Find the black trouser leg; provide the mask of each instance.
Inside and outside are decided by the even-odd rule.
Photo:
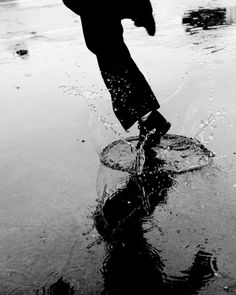
[[[109,19],[106,17],[94,17],[90,19],[87,17],[81,16],[84,35],[87,47],[91,51],[97,56],[98,63],[104,82],[110,93],[114,112],[125,130],[129,129],[136,121],[149,112],[159,108],[159,104],[154,94],[142,73],[140,71],[131,57],[127,47],[124,42],[123,37],[123,28],[120,20],[115,18]]]

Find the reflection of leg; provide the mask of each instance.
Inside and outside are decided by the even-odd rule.
[[[195,255],[194,260],[190,268],[184,272],[188,277],[186,278],[186,282],[189,286],[191,290],[191,292],[195,294],[198,291],[210,280],[214,278],[215,274],[218,270],[217,268],[216,259],[213,255],[202,250],[199,250]]]
[[[195,255],[192,265],[185,271],[181,271],[185,276],[178,277],[174,277],[173,276],[171,280],[167,280],[165,285],[166,289],[166,294],[170,294],[174,295],[177,294],[186,295],[195,294],[199,294],[200,290],[211,280],[213,279],[217,270],[216,262],[216,258],[211,254],[200,250]]]
[[[116,239],[124,239],[130,231],[130,226],[132,227],[134,223],[137,223],[142,216],[143,216],[145,212],[142,206],[142,192],[139,184],[138,184],[136,179],[132,178],[125,183],[123,187],[120,187],[114,191],[109,191],[105,185],[103,196],[103,200],[98,205],[94,214],[94,220],[96,228],[99,233],[106,241],[110,241]]]
[[[168,294],[162,292],[162,286],[163,278],[165,278],[165,274],[163,270],[164,266],[159,252],[147,242],[143,235],[141,224],[139,226],[135,226],[130,229],[129,238],[124,243],[118,242],[107,245],[107,251],[105,259],[103,263],[102,271],[104,279],[104,290],[102,294],[132,295],[133,294],[137,295],[154,294]]]
[[[119,177],[114,179],[113,175],[120,175],[124,172],[112,174],[105,168],[108,174],[105,175],[105,170],[100,170],[101,175],[98,175],[98,181],[97,185],[103,193],[98,195],[98,204],[94,213],[94,220],[95,226],[99,234],[107,241],[119,239],[124,239],[130,236],[130,228],[143,220],[141,219],[148,217],[152,218],[151,215],[154,211],[156,206],[161,203],[162,204],[166,202],[168,195],[168,191],[174,183],[174,179],[169,173],[161,172],[157,174],[152,172],[155,170],[149,165],[150,169],[144,173],[139,177],[135,176],[127,175],[124,179]]]
[[[215,272],[217,272],[216,258],[213,255],[202,250],[201,250],[196,253],[192,266],[185,272],[189,275],[189,279],[195,282],[195,284],[197,284],[198,280],[200,284],[204,283],[213,277],[214,277]]]

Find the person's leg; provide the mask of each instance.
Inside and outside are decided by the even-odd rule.
[[[119,63],[114,64],[108,62],[101,57],[97,56],[100,69],[102,76],[107,87],[110,92],[112,100],[113,109],[117,117],[126,131],[128,129],[137,121],[140,121],[141,117],[152,111],[157,109],[160,107],[158,102],[155,96],[150,87],[146,81],[143,75],[138,68],[132,59],[127,50],[127,55],[123,56],[122,60],[119,59],[115,60]],[[123,48],[123,52],[126,50]]]
[[[129,129],[136,121],[149,112],[159,108],[159,104],[154,94],[143,75],[140,71],[131,57],[127,47],[124,42],[123,37],[123,28],[120,19],[116,18],[111,18],[103,16],[89,18],[88,16],[85,17],[81,16],[84,35],[87,47],[91,51],[97,56],[98,63],[104,82],[110,93],[114,112],[125,130]]]

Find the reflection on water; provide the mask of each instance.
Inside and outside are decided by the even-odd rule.
[[[154,290],[156,294],[187,294],[185,295],[196,294],[207,283],[214,278],[214,270],[212,267],[215,262],[213,255],[202,250],[196,253],[193,259],[192,265],[186,270],[182,271],[182,277],[168,279],[164,271],[164,258],[158,250],[152,247],[140,233],[141,231],[137,229],[133,229],[132,234],[132,239],[125,244],[116,244],[108,249],[106,257],[103,264],[102,270],[104,278],[104,290],[102,294],[153,294]],[[135,237],[134,231],[137,231],[137,236]]]
[[[165,279],[165,275],[163,271],[163,264],[162,259],[157,250],[151,246],[143,236],[142,231],[141,224],[135,223],[130,229],[129,234],[130,236],[124,244],[118,242],[112,245],[107,244],[107,251],[102,268],[102,272],[104,277],[104,290],[102,294],[153,294],[153,291],[157,292],[161,290],[162,283]]]
[[[166,202],[167,194],[168,190],[174,185],[174,176],[173,176],[165,171],[158,173],[153,173],[159,163],[157,163],[158,159],[152,158],[150,162],[147,157],[142,175],[131,174],[117,170],[114,170],[101,165],[98,176],[97,186],[98,194],[98,205],[94,215],[95,224],[98,231],[106,240],[113,241],[117,239],[125,239],[127,233],[130,234],[130,226],[141,219],[149,218],[158,204],[162,204]]]
[[[157,206],[164,206],[168,201],[168,192],[176,185],[175,176],[169,173],[163,171],[160,173],[152,173],[153,169],[156,164],[151,161],[148,165],[148,168],[139,177],[123,172],[110,169],[101,165],[98,177],[98,205],[94,214],[94,218],[95,226],[106,242],[106,255],[102,267],[102,271],[104,279],[104,289],[102,294],[154,294],[189,294],[194,294],[214,278],[217,270],[216,261],[212,254],[207,252],[203,246],[199,248],[193,257],[191,266],[181,271],[181,276],[176,277],[170,276],[165,272],[165,258],[160,250],[153,246],[145,236],[152,228],[147,229],[147,223],[153,224],[152,214]],[[144,210],[142,199],[144,193],[147,201],[145,209]],[[154,226],[159,227],[157,222]],[[163,230],[159,228],[160,234]]]
[[[186,30],[188,31],[197,28],[202,28],[203,30],[207,30],[217,26],[230,25],[236,22],[236,7],[228,7],[226,8],[199,8],[198,10],[188,11],[184,16],[182,20],[183,24],[187,25],[186,26]]]
[[[61,295],[73,295],[75,294],[73,286],[72,288],[69,283],[64,281],[61,277],[60,279],[53,284],[48,288],[44,287],[40,290],[37,290],[36,293],[38,295]]]

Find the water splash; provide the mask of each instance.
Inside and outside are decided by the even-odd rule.
[[[89,126],[91,138],[96,151],[100,158],[104,148],[118,139],[129,146],[132,155],[136,155],[135,168],[137,175],[141,175],[142,173],[145,161],[145,155],[143,147],[146,141],[153,131],[146,135],[144,140],[136,151],[136,145],[126,139],[127,135],[125,132],[119,131],[117,127],[117,123],[113,123],[110,119],[111,115],[110,113],[103,115],[99,112],[97,104],[97,98],[101,98],[101,94],[97,93],[98,92],[88,90],[82,87],[72,86],[61,86],[65,93],[69,92],[76,96],[80,96],[84,98],[86,104],[91,112],[89,123]],[[145,208],[148,207],[147,201],[145,197],[145,192],[143,192],[143,196],[142,200]]]
[[[161,142],[157,146],[153,146],[144,162],[145,166],[139,166],[138,168],[143,170],[143,167],[150,172],[157,174],[161,171],[168,171],[172,173],[179,174],[199,169],[211,163],[211,158],[215,155],[206,148],[198,140],[182,136],[167,134],[161,138]],[[127,172],[138,176],[143,175],[137,173],[137,158],[142,157],[139,155],[135,158],[130,152],[128,147],[122,141],[117,141],[106,148],[101,156],[101,162],[108,167],[113,169]],[[126,139],[138,143],[138,138],[136,137],[131,137]]]
[[[200,121],[200,125],[197,130],[192,137],[197,138],[204,144],[208,144],[214,139],[214,135],[213,130],[214,130],[218,127],[217,126],[216,122],[225,118],[226,114],[226,112],[224,111],[218,111],[214,113],[212,111],[208,111],[208,114],[206,119]],[[208,134],[210,129],[211,130],[210,134],[207,136],[207,132]]]
[[[107,145],[115,140],[119,139],[123,141],[129,145],[132,153],[136,148],[126,140],[127,132],[119,131],[117,123],[112,122],[111,112],[104,115],[98,110],[98,104],[97,99],[104,100],[104,96],[97,92],[88,90],[82,87],[74,86],[60,86],[64,91],[64,93],[69,93],[75,96],[79,96],[83,98],[87,106],[91,113],[89,125],[90,125],[90,132],[92,135],[92,140],[94,144],[95,149],[99,156],[102,151]],[[100,139],[94,138],[98,136],[94,134],[94,130],[101,132],[95,132],[101,136]],[[103,143],[100,142],[103,141]]]
[[[176,96],[176,94],[177,94],[183,89],[183,85],[184,86],[189,75],[189,69],[187,69],[184,73],[179,83],[176,87],[172,93],[165,97],[161,98],[160,99],[161,102],[164,103],[168,102],[170,100]]]

